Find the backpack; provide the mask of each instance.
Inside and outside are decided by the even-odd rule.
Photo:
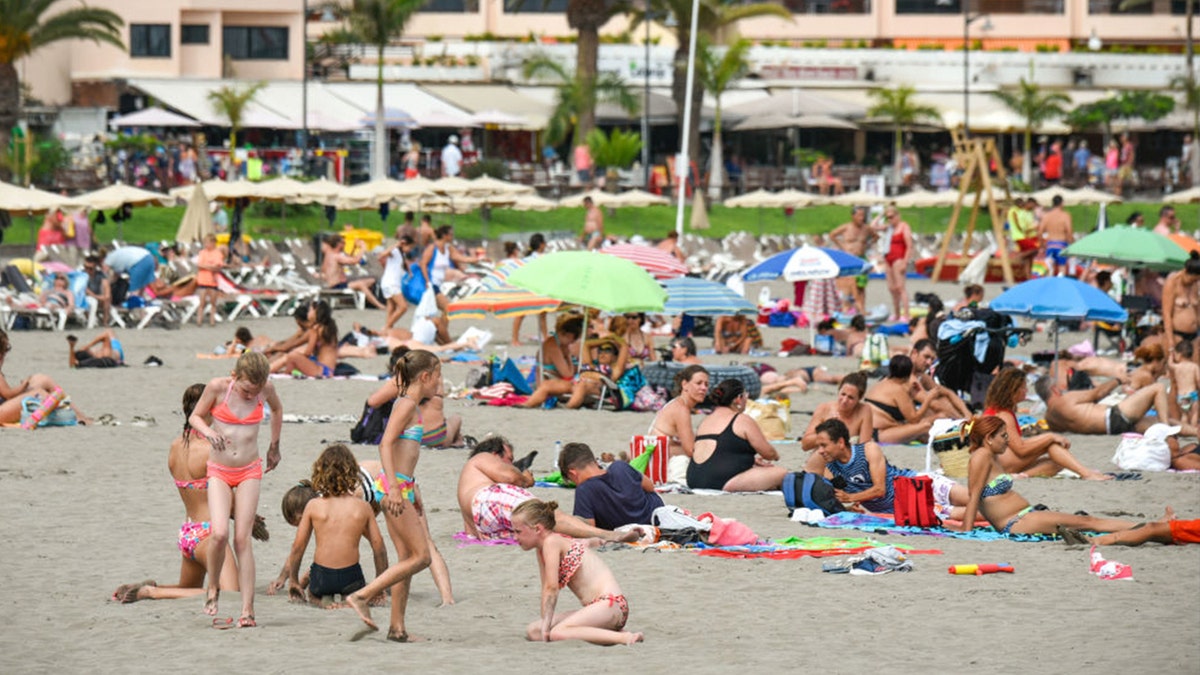
[[[356,444],[376,445],[380,443],[394,404],[394,400],[374,408],[364,402],[364,409],[359,421],[352,429],[350,433],[351,441]]]
[[[941,526],[941,522],[934,512],[933,481],[927,475],[894,478],[894,518],[896,525],[926,528]]]
[[[831,482],[823,476],[803,471],[786,473],[781,486],[786,506],[789,510],[789,518],[794,510],[801,508],[819,509],[826,515],[841,512],[845,510],[834,494],[834,488]]]

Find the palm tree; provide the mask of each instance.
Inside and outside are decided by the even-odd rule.
[[[728,47],[723,54],[718,55],[712,47],[706,44],[703,50],[699,52],[700,60],[697,70],[697,74],[705,90],[713,96],[716,102],[713,135],[713,146],[710,163],[709,182],[709,199],[717,202],[721,197],[724,180],[723,173],[723,155],[721,128],[721,96],[737,80],[744,76],[749,70],[750,64],[747,58],[747,53],[751,46],[751,42],[743,37]]]
[[[693,85],[693,96],[691,110],[686,110],[686,79],[691,31],[692,0],[648,0],[657,16],[673,19],[678,47],[675,54],[672,90],[672,96],[676,105],[680,129],[684,127],[684,115],[688,114],[693,123],[689,127],[689,161],[695,163],[699,156],[699,119],[702,102],[703,86],[698,78]],[[770,16],[793,20],[790,10],[778,3],[745,3],[741,0],[699,0],[699,14],[697,18],[697,30],[700,36],[706,36],[715,41],[719,34],[743,19]],[[632,21],[631,31],[635,29],[640,20],[636,18]]]
[[[20,81],[15,65],[18,60],[27,56],[44,46],[61,40],[78,39],[110,44],[124,50],[121,34],[124,23],[120,16],[109,10],[81,6],[65,9],[50,16],[44,16],[59,0],[0,0],[0,147],[7,148],[11,139],[11,130],[18,122],[20,106]]]
[[[375,46],[377,51],[377,94],[376,99],[374,161],[370,175],[373,180],[387,177],[389,162],[388,134],[385,123],[383,84],[384,49],[395,39],[401,36],[409,19],[425,4],[425,0],[354,0],[349,16],[351,30],[361,41]]]
[[[901,159],[903,134],[914,124],[922,119],[940,119],[940,112],[934,107],[920,104],[915,101],[915,88],[909,85],[901,85],[891,89],[880,89],[871,91],[870,96],[875,102],[866,114],[870,117],[886,118],[892,123],[894,131],[894,145],[893,152],[895,185],[899,184],[901,177]]]
[[[1000,90],[991,93],[1014,112],[1022,116],[1025,121],[1024,135],[1023,180],[1027,185],[1031,184],[1032,173],[1031,164],[1031,149],[1033,128],[1047,121],[1065,116],[1067,112],[1064,106],[1072,103],[1070,97],[1060,92],[1043,92],[1037,84],[1021,78],[1015,91]]]
[[[549,145],[556,145],[569,138],[573,147],[587,141],[581,121],[588,102],[612,103],[633,114],[639,110],[639,101],[622,80],[613,73],[601,75],[588,85],[577,72],[573,74],[559,62],[544,54],[538,54],[525,61],[522,74],[528,79],[548,79],[557,86],[555,107],[548,121],[544,141]]]
[[[576,76],[581,84],[581,92],[585,96],[580,102],[577,125],[579,132],[576,138],[584,140],[595,125],[595,108],[596,100],[593,94],[598,92],[597,83],[599,35],[599,29],[615,16],[633,11],[632,4],[624,0],[568,0],[566,11],[568,26],[577,31]]]
[[[241,127],[246,109],[258,92],[266,86],[267,82],[259,82],[248,85],[244,90],[234,86],[224,86],[208,93],[208,99],[216,111],[228,119],[230,123],[230,157],[234,170],[229,178],[236,176],[237,161],[236,157],[237,139],[237,134]]]

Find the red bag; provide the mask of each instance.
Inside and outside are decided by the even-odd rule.
[[[912,477],[898,477],[894,479],[894,518],[897,525],[926,528],[941,526],[941,520],[935,515],[932,478],[925,476],[914,476]]]
[[[631,460],[645,453],[651,447],[656,448],[644,473],[657,485],[668,483],[669,439],[666,435],[652,436],[636,435],[631,438],[630,453]]]

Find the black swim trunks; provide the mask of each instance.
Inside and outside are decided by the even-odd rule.
[[[1106,418],[1106,430],[1108,435],[1120,435],[1135,430],[1135,424],[1126,418],[1116,405],[1110,408]]]
[[[310,578],[308,590],[311,597],[330,597],[336,595],[340,595],[344,598],[363,588],[366,584],[360,565],[356,564],[345,568],[337,569],[332,569],[313,563],[310,569]]]

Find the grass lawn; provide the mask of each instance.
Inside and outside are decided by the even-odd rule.
[[[841,206],[818,206],[796,210],[790,217],[780,209],[741,209],[716,206],[709,213],[710,229],[704,232],[706,236],[720,238],[731,232],[744,231],[756,234],[821,233],[828,231],[849,219],[849,208]],[[547,212],[521,212],[503,209],[493,209],[489,222],[485,225],[479,212],[461,215],[434,214],[434,224],[452,223],[460,240],[494,239],[504,234],[581,230],[584,218],[583,208],[565,208]],[[244,217],[244,231],[255,237],[308,236],[329,229],[320,207],[284,206],[282,214],[278,204],[254,204]],[[97,239],[103,243],[122,236],[127,242],[138,243],[173,239],[185,208],[181,206],[168,208],[143,207],[134,209],[131,220],[119,225],[111,221],[96,227]],[[638,234],[650,239],[660,238],[675,227],[675,207],[656,206],[643,208],[627,208],[606,212],[605,232],[623,236]],[[917,233],[944,232],[953,209],[947,207],[902,210],[902,214]],[[346,211],[338,213],[335,223],[383,231],[389,236],[403,215],[393,211],[386,229],[377,211]],[[3,238],[6,244],[29,244],[34,240],[41,218],[17,217]],[[1125,222],[1128,215],[1136,210],[1145,214],[1148,225],[1156,221],[1159,203],[1136,202],[1112,206],[1108,210],[1109,224]],[[1096,222],[1098,206],[1069,207],[1077,231],[1090,231]],[[990,216],[983,210],[977,228],[990,228]],[[967,212],[965,208],[959,223],[959,232],[965,229]],[[685,214],[685,228],[689,223],[690,207]],[[1179,210],[1183,216],[1188,207]]]

